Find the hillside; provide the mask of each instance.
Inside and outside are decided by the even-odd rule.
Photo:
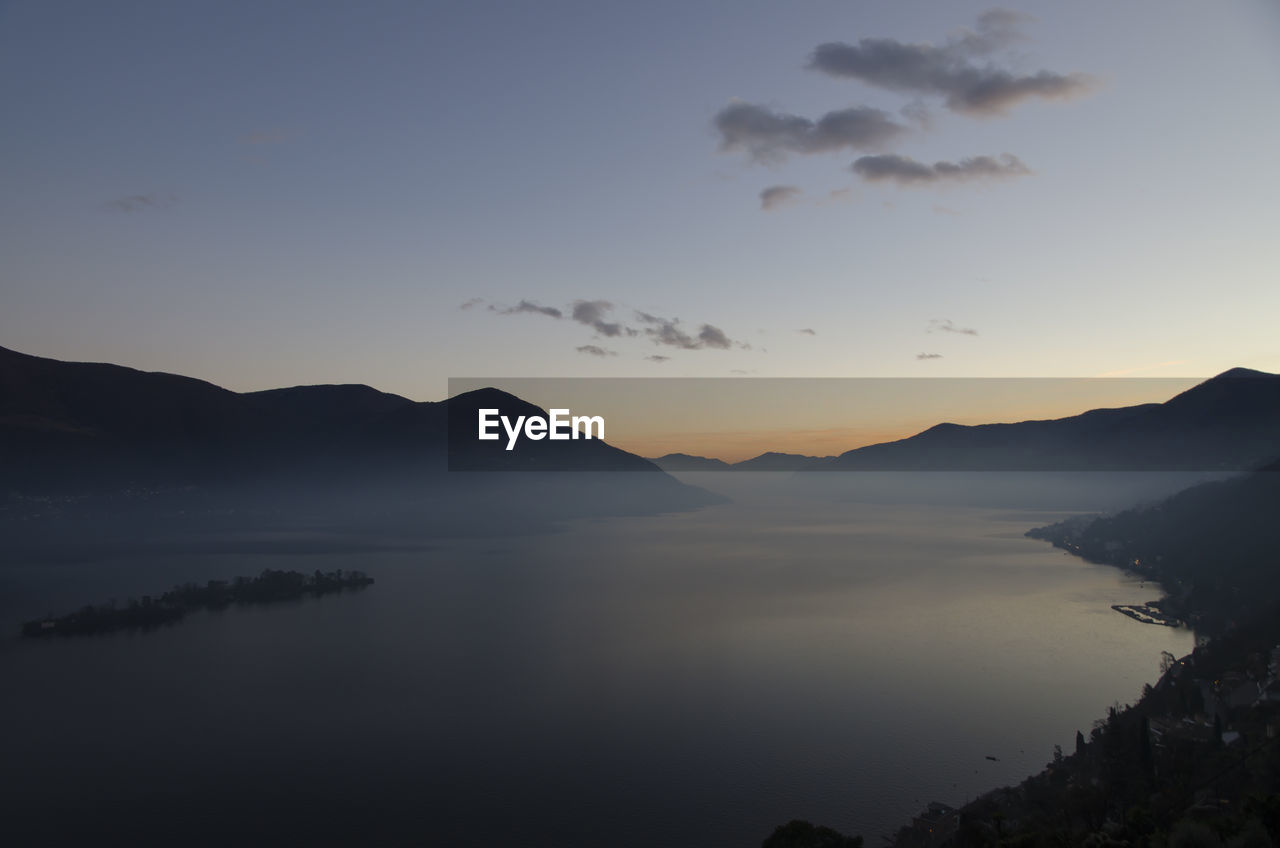
[[[1030,531],[1028,535],[1051,543],[1092,561],[1133,569],[1161,582],[1170,592],[1170,611],[1179,616],[1197,621],[1199,629],[1217,632],[1230,620],[1247,612],[1251,605],[1280,597],[1280,525],[1274,519],[1280,512],[1280,462],[1273,462],[1256,472],[1223,481],[1200,484],[1157,503],[1129,509],[1111,516],[1082,516]]]
[[[650,460],[665,471],[793,471],[805,469],[815,463],[832,460],[832,456],[823,458],[803,455],[774,452],[767,452],[754,457],[734,463],[727,463],[721,460],[679,453],[670,454]]]
[[[1055,751],[1045,770],[1018,785],[989,792],[926,829],[919,820],[896,835],[897,848],[931,845],[977,846],[999,844],[1054,845],[1274,845],[1280,838],[1280,564],[1280,531],[1274,519],[1280,508],[1280,463],[1274,462],[1255,472],[1230,480],[1196,486],[1156,504],[1106,517],[1084,517],[1031,531],[1030,535],[1091,559],[1137,569],[1163,583],[1171,594],[1161,608],[1194,622],[1200,644],[1188,657],[1163,656],[1160,679],[1131,706],[1114,706],[1090,728],[1077,733],[1075,752]]]
[[[224,549],[232,538],[282,538],[281,545],[310,545],[318,533],[343,536],[346,544],[417,544],[435,534],[523,532],[571,517],[662,512],[694,508],[723,499],[671,478],[652,463],[598,439],[524,441],[514,450],[475,438],[478,409],[498,408],[510,416],[546,415],[542,409],[496,389],[482,389],[437,402],[417,402],[360,385],[318,385],[239,394],[196,379],[105,364],[62,362],[0,349],[0,539],[15,556],[99,556],[119,551],[189,549],[197,538],[203,549]]]
[[[335,480],[363,475],[404,476],[453,470],[660,471],[654,464],[598,440],[523,441],[515,451],[505,451],[502,444],[475,441],[477,409],[495,406],[510,415],[546,415],[545,411],[494,388],[474,391],[438,402],[416,402],[362,385],[313,385],[247,393],[232,392],[202,381],[171,374],[143,372],[109,364],[60,362],[0,349],[0,457],[4,488],[11,491],[108,490],[124,486],[229,484],[249,479],[288,479],[294,475],[311,482],[327,474]]]
[[[1249,470],[1280,456],[1280,375],[1237,368],[1216,376],[1162,403],[1094,410],[1059,419],[968,426],[944,422],[906,439],[853,449],[828,462],[812,466],[813,470],[882,470],[1064,471]]]

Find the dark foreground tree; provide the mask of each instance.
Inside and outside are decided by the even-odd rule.
[[[771,836],[763,842],[762,848],[862,848],[863,840],[861,836],[846,836],[833,829],[823,826],[816,826],[805,820],[793,820],[787,824],[777,827]]]

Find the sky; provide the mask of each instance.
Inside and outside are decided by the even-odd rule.
[[[449,395],[495,386],[549,411],[560,409],[555,417],[599,416],[607,443],[652,459],[676,452],[738,462],[770,452],[832,457],[857,447],[897,440],[944,422],[965,425],[1063,418],[1089,410],[1163,402],[1197,384],[1197,379],[1155,377],[1059,378],[910,378],[613,378],[450,378]],[[514,412],[499,429],[500,413],[486,415],[494,434],[521,430]]]
[[[1280,6],[1267,0],[989,3],[856,0],[620,2],[68,2],[0,2],[0,256],[0,345],[31,354],[188,374],[240,392],[296,384],[360,382],[422,401],[444,398],[449,377],[1206,377],[1236,365],[1280,372],[1275,198],[1280,194]]]

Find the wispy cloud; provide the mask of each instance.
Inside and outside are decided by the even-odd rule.
[[[509,307],[492,304],[488,305],[489,310],[502,315],[520,314],[524,313],[539,314],[558,319],[563,318],[563,312],[558,308],[540,305],[528,300],[522,300],[514,307]]]
[[[917,186],[948,182],[959,182],[982,179],[996,179],[1023,176],[1032,173],[1022,161],[1012,154],[1006,153],[997,158],[986,156],[980,156],[963,159],[957,162],[939,161],[931,165],[898,154],[890,154],[861,157],[852,164],[851,169],[865,180],[875,182],[889,181],[904,186]]]
[[[762,211],[773,211],[784,207],[796,201],[803,192],[800,188],[794,186],[779,185],[766,188],[760,192],[761,207]]]
[[[146,193],[125,196],[108,201],[105,205],[110,210],[126,213],[131,213],[150,210],[168,208],[174,205],[179,198],[172,194]]]
[[[698,339],[702,346],[722,349],[726,349],[730,347],[732,343],[726,334],[719,328],[709,324],[703,324],[700,329],[698,335]]]
[[[618,323],[605,321],[604,317],[612,310],[613,306],[611,302],[603,300],[578,300],[573,303],[571,317],[577,322],[591,327],[602,336],[609,337],[618,337],[629,330]]]
[[[795,330],[796,333],[805,334],[811,336],[816,336],[817,334],[815,330],[811,328],[803,328]]]
[[[662,355],[658,355],[649,355],[644,357],[645,360],[657,363],[663,363],[670,361],[671,357]]]
[[[997,9],[981,14],[974,29],[965,29],[939,44],[906,43],[890,38],[863,38],[855,44],[831,42],[818,45],[810,56],[809,67],[833,77],[854,79],[883,89],[942,97],[948,109],[958,113],[977,116],[1001,115],[1017,104],[1029,99],[1066,100],[1091,92],[1097,83],[1089,76],[1081,73],[1063,74],[1047,70],[1022,75],[990,62],[989,55],[1023,36],[1019,25],[1030,18],[1012,11]]]
[[[930,319],[928,333],[941,332],[959,334],[973,336],[979,336],[978,330],[971,328],[957,326],[949,319]]]
[[[668,319],[638,311],[635,316],[645,325],[643,332],[656,344],[674,347],[687,350],[708,349],[728,349],[736,344],[745,349],[750,349],[746,343],[734,342],[719,328],[710,324],[702,324],[695,335],[684,330],[679,319]]]
[[[1096,88],[1096,80],[1086,74],[1043,70],[1025,73],[1002,66],[1000,53],[1025,38],[1022,27],[1031,17],[1011,10],[992,9],[982,13],[972,27],[959,28],[938,43],[908,43],[889,38],[863,38],[855,43],[831,42],[818,45],[809,55],[808,67],[828,76],[857,80],[869,85],[911,96],[895,113],[862,104],[830,111],[814,119],[765,105],[734,99],[712,118],[721,153],[744,153],[750,162],[777,165],[791,156],[854,150],[866,154],[853,163],[852,170],[865,181],[891,182],[905,187],[1022,177],[1033,172],[1015,155],[981,156],[929,164],[891,153],[905,136],[934,129],[932,98],[940,98],[948,110],[970,116],[1001,115],[1026,100],[1065,100],[1087,94]],[[761,210],[772,212],[796,201],[801,191],[793,185],[773,185],[760,192]],[[849,189],[840,189],[813,201],[815,206],[850,197]]]
[[[897,122],[885,111],[869,107],[855,107],[826,113],[816,121],[803,117],[774,111],[765,106],[736,101],[723,108],[712,121],[720,136],[720,152],[745,152],[753,162],[778,163],[789,154],[810,154],[834,152],[846,149],[873,151],[882,149],[891,141],[907,131],[905,126]]]
[[[688,328],[678,319],[670,319],[640,311],[633,312],[638,327],[611,319],[616,306],[610,301],[602,299],[578,299],[565,309],[545,305],[532,299],[522,299],[514,306],[491,303],[487,304],[487,311],[502,315],[533,314],[560,320],[565,319],[590,328],[601,337],[620,340],[631,338],[645,338],[654,344],[687,350],[732,349],[753,350],[749,343],[733,339],[718,326],[708,323],[698,324],[696,329]],[[616,356],[616,352],[594,344],[585,344],[575,348],[578,352],[594,356]],[[481,298],[473,298],[458,306],[463,310],[468,310],[486,302]]]
[[[915,358],[918,360],[931,360],[943,358],[943,354],[933,353],[918,353]]]

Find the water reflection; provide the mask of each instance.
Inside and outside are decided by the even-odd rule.
[[[559,532],[525,536],[440,539],[431,550],[279,556],[243,554],[5,568],[6,607],[75,604],[263,569],[363,569],[378,580],[368,591],[281,606],[196,613],[170,631],[29,644],[4,642],[4,793],[15,832],[27,835],[112,832],[124,839],[230,842],[419,841],[477,844],[753,845],[790,818],[806,818],[873,838],[896,828],[931,799],[955,804],[1036,770],[1115,700],[1130,701],[1156,676],[1160,650],[1190,651],[1190,633],[1139,624],[1108,608],[1156,596],[1112,568],[1091,566],[1020,534],[1079,505],[1023,499],[977,506],[899,497],[887,504],[775,475],[717,475],[734,502],[691,513],[575,522]]]

